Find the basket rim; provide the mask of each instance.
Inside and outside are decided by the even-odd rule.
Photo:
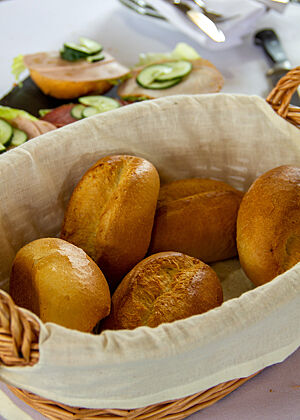
[[[258,371],[248,377],[235,379],[217,385],[211,388],[183,398],[162,402],[144,407],[133,409],[89,409],[69,406],[45,399],[26,391],[8,385],[7,387],[20,399],[41,413],[47,415],[54,415],[60,418],[69,418],[70,413],[73,413],[72,418],[81,418],[84,416],[85,419],[106,418],[108,414],[110,419],[130,418],[131,419],[144,419],[146,418],[159,419],[169,418],[169,413],[171,413],[173,418],[182,419],[198,411],[208,407],[232,392],[242,385],[247,381],[251,379],[262,371]]]
[[[171,324],[163,324],[153,330],[147,327],[140,327],[136,330],[112,331],[107,331],[97,336],[90,335],[90,339],[98,343],[101,341],[108,343],[110,337],[117,338],[126,345],[126,337],[133,347],[141,338],[139,335],[141,331],[151,331],[151,334],[162,339],[162,332],[165,332],[172,342],[179,333],[183,326],[189,330],[191,336],[196,335],[195,331],[201,329],[201,322],[204,318],[211,317],[214,325],[222,327],[219,320],[224,317],[225,310],[229,310],[232,316],[239,317],[239,309],[243,308],[244,311],[249,313],[249,295],[254,295],[254,300],[256,304],[254,312],[259,313],[259,301],[264,302],[266,296],[271,296],[271,305],[268,307],[270,315],[279,304],[273,297],[278,294],[278,287],[282,288],[281,296],[286,295],[287,301],[291,301],[286,294],[289,281],[290,273],[294,273],[298,279],[300,271],[300,263],[299,263],[286,272],[277,277],[271,282],[265,284],[259,287],[248,291],[239,297],[231,299],[223,304],[221,307],[215,308],[208,312],[185,319],[176,321]],[[173,395],[177,399],[185,397],[215,386],[219,383],[224,383],[235,378],[247,377],[264,368],[280,361],[284,358],[290,356],[300,344],[300,336],[286,348],[280,348],[277,352],[273,352],[271,356],[276,358],[267,360],[267,357],[254,363],[250,370],[241,363],[235,365],[235,374],[231,374],[227,377],[221,376],[220,381],[214,378],[200,386],[200,382],[184,390],[181,388],[179,396],[174,390]],[[71,334],[74,337],[81,338],[89,333],[83,333],[53,324],[56,332],[60,331],[62,335],[60,339],[67,334]],[[132,407],[141,407],[142,402],[138,398],[129,400],[127,396],[123,403],[117,404],[122,409],[132,409]],[[151,394],[151,400],[154,405],[166,400],[162,391],[155,397]],[[172,352],[166,355],[166,342],[161,349],[162,353],[155,356],[160,357],[171,358]],[[50,390],[44,391],[39,388],[39,393],[44,398],[53,398]],[[34,385],[30,387],[23,386],[28,392],[37,393],[36,387]],[[116,402],[105,400],[107,408],[116,407]],[[60,403],[66,403],[72,406],[70,399],[63,397]],[[195,348],[202,345],[199,341],[194,341],[194,344],[188,343]],[[214,342],[216,335],[214,330],[211,335],[211,329],[209,338]],[[244,321],[244,331],[248,331],[249,323]],[[176,351],[186,352],[186,344]],[[148,361],[144,353],[140,361]],[[296,282],[291,282],[291,289],[295,289]],[[259,318],[253,317],[253,323],[259,322]],[[20,384],[15,383],[9,382],[12,386],[20,386]],[[259,317],[264,320],[266,314],[264,313]],[[45,340],[44,334],[40,334],[40,339]],[[0,375],[5,383],[5,369],[4,376]],[[224,331],[224,337],[228,335],[228,331]],[[282,304],[283,302],[282,298],[278,298]],[[96,408],[91,404],[90,409]],[[104,402],[97,405],[104,406]],[[0,297],[4,294],[0,291]],[[250,305],[253,310],[252,301]],[[41,362],[43,365],[43,356]],[[221,337],[217,337],[219,341]]]

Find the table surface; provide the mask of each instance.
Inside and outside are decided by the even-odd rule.
[[[139,16],[123,6],[116,0],[91,0],[84,2],[77,0],[52,0],[48,3],[34,0],[1,0],[0,5],[0,26],[2,35],[0,39],[0,54],[1,58],[0,75],[0,98],[12,88],[14,82],[10,70],[12,59],[19,54],[33,53],[39,51],[56,50],[67,40],[76,41],[80,35],[99,40],[122,63],[131,66],[137,62],[139,53],[146,52],[159,52],[170,51],[179,42],[186,42],[195,48],[201,56],[213,62],[226,78],[223,92],[254,95],[266,97],[271,88],[265,74],[270,65],[261,48],[254,45],[253,36],[255,31],[265,28],[273,28],[277,33],[293,67],[300,64],[300,5],[290,4],[282,15],[272,11],[267,13],[257,21],[255,30],[244,38],[243,44],[229,50],[214,52],[205,49],[173,28],[170,24],[146,17]],[[190,420],[238,420],[300,420],[300,349],[284,361],[277,365],[271,366],[231,394],[205,410],[190,416]],[[40,420],[45,418],[21,402],[8,391],[5,385],[0,383],[0,387],[12,400],[16,404],[33,419]],[[0,419],[3,413],[8,412],[2,404],[0,408]],[[16,420],[18,414],[4,418],[8,420]]]

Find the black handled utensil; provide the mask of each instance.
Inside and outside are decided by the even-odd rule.
[[[277,35],[274,30],[270,29],[265,29],[256,33],[254,38],[255,44],[261,46],[273,65],[267,72],[267,77],[269,77],[274,88],[277,83],[288,71],[292,69],[292,65],[288,59],[284,50]],[[291,104],[296,106],[300,106],[300,100],[298,91],[296,91],[293,96],[291,100]]]

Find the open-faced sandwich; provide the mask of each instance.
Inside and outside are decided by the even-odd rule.
[[[25,111],[8,107],[0,106],[0,154],[10,149],[20,145],[33,138],[52,130],[56,129],[56,126],[46,121],[42,121]]]
[[[109,90],[116,81],[124,77],[129,73],[129,69],[120,63],[111,55],[103,49],[102,45],[95,41],[81,36],[78,44],[72,42],[64,43],[63,47],[60,51],[46,52],[40,52],[35,54],[21,55],[16,58],[13,67],[14,71],[18,74],[27,67],[31,78],[44,94],[61,99],[71,99],[91,93],[96,92],[101,94]]]
[[[128,104],[133,102],[180,94],[194,94],[218,92],[223,87],[223,77],[213,64],[203,58],[190,46],[184,43],[179,43],[173,51],[165,53],[150,53],[140,54],[139,63],[130,70],[115,60],[111,55],[104,51],[99,43],[86,38],[80,38],[79,44],[65,43],[61,52],[40,53],[20,56],[15,59],[13,65],[13,72],[17,79],[24,69],[28,69],[32,79],[45,95],[43,97],[51,99],[51,105],[54,97],[58,98],[59,106],[48,109],[39,109],[39,115],[41,120],[49,122],[58,128],[96,114],[116,109],[122,105]],[[114,86],[118,84],[118,88],[109,93],[110,97],[104,94]]]
[[[220,91],[223,85],[223,79],[222,75],[211,62],[200,57],[194,49],[183,43],[179,43],[171,53],[167,54],[151,54],[141,55],[139,64],[131,71],[131,77],[126,79],[118,88],[118,95],[125,101],[132,102],[180,94],[194,94],[211,93]]]
[[[41,120],[47,121],[53,124],[58,128],[63,126],[77,121],[78,120],[92,116],[96,114],[109,111],[117,108],[121,106],[121,102],[116,99],[102,95],[89,95],[87,96],[79,97],[77,102],[75,104],[75,101],[71,103],[61,105],[53,109],[43,109],[39,110]]]

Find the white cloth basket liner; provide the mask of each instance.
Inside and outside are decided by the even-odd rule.
[[[30,241],[40,237],[56,236],[60,230],[66,205],[74,187],[85,171],[101,157],[111,154],[132,154],[146,158],[156,166],[163,182],[171,180],[197,176],[222,180],[245,192],[254,179],[271,168],[284,164],[300,165],[300,131],[277,115],[265,101],[255,96],[213,94],[174,96],[128,106],[83,120],[41,136],[1,156],[0,161],[0,211],[1,215],[0,236],[0,287],[7,290],[11,264],[18,249]],[[237,259],[214,265],[224,285],[226,301],[223,305],[206,313],[155,328],[142,327],[132,331],[108,331],[96,336],[71,330],[49,323],[40,323],[40,361],[33,367],[0,367],[0,379],[9,384],[68,405],[92,408],[135,408],[191,395],[231,379],[249,376],[265,367],[283,360],[298,348],[300,340],[300,264],[263,286],[254,288],[243,273]]]

